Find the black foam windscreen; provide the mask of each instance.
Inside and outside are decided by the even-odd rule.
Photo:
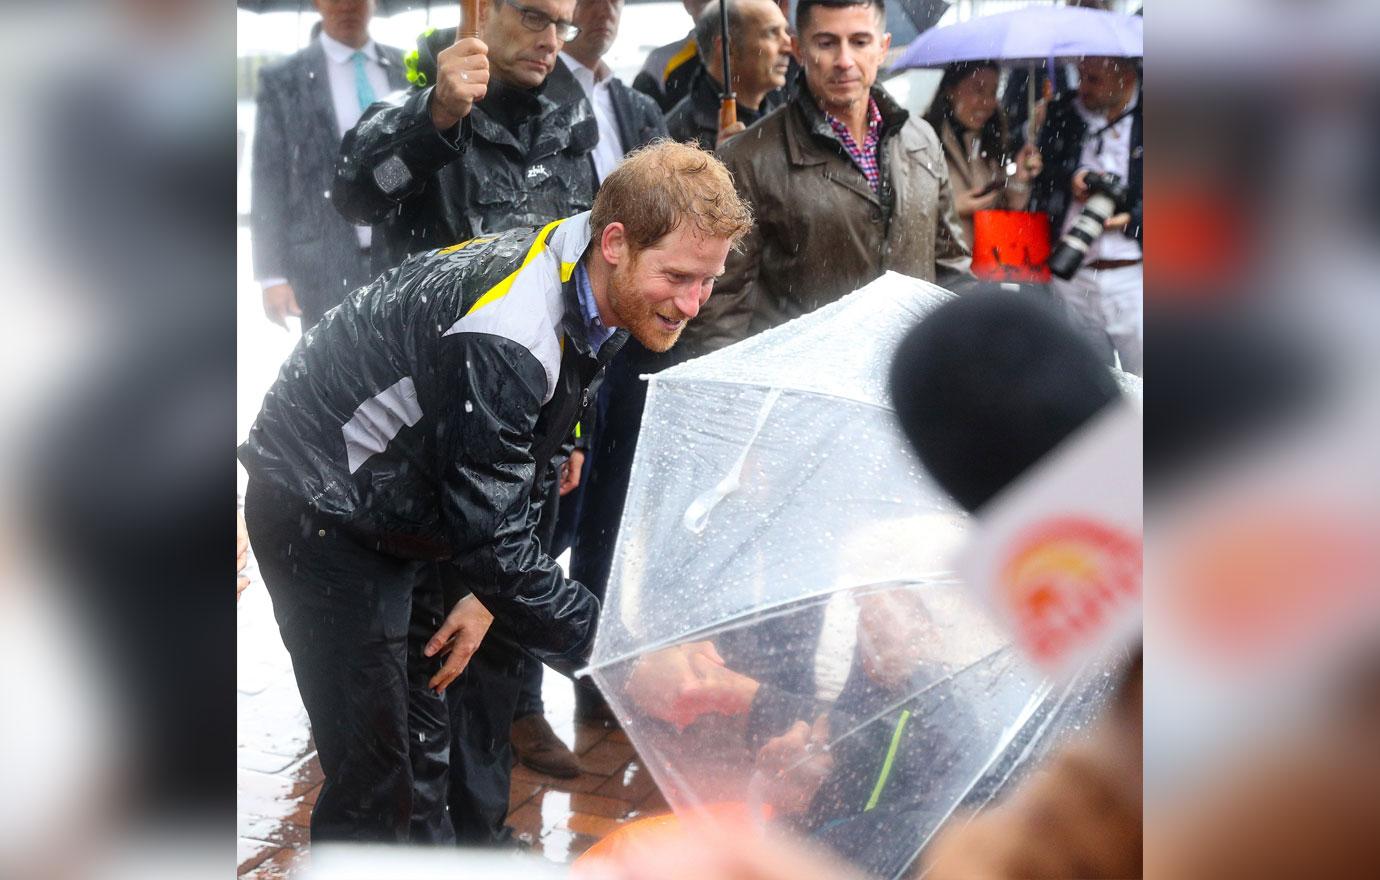
[[[1109,369],[1050,301],[990,286],[977,287],[937,308],[903,338],[891,367],[890,389],[900,423],[925,468],[958,503],[974,512],[1121,394]]]

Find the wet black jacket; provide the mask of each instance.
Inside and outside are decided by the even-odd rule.
[[[1084,139],[1089,132],[1087,124],[1074,106],[1078,93],[1069,92],[1060,95],[1051,105],[1047,118],[1038,138],[1038,145],[1044,161],[1044,171],[1033,183],[1030,211],[1045,211],[1050,219],[1052,234],[1058,235],[1072,203],[1072,179],[1080,164]],[[1123,207],[1132,215],[1125,234],[1143,244],[1143,133],[1141,96],[1137,96],[1136,101],[1129,114],[1133,120],[1128,181],[1129,204]]]
[[[351,295],[303,337],[283,367],[239,456],[251,475],[303,500],[322,515],[339,521],[368,546],[408,559],[449,560],[454,581],[464,584],[539,657],[560,667],[582,660],[590,647],[599,604],[583,585],[566,579],[533,538],[535,492],[540,474],[588,402],[588,387],[627,337],[619,330],[596,353],[591,350],[572,272],[589,244],[588,213],[536,229],[526,228],[415,256]]]
[[[373,264],[376,273],[395,266],[407,255],[518,227],[538,225],[591,208],[597,183],[590,153],[598,141],[597,121],[582,89],[561,61],[538,90],[518,90],[492,80],[487,94],[457,126],[443,133],[434,128],[429,109],[437,53],[454,41],[455,29],[433,31],[421,38],[412,76],[418,86],[372,105],[343,140],[331,198],[341,214],[353,222],[374,225]]]
[[[714,151],[716,146],[721,98],[720,87],[707,75],[700,75],[693,84],[690,91],[666,116],[666,127],[671,138],[680,142],[695,140],[706,151]],[[737,120],[749,127],[768,112],[783,103],[782,92],[778,90],[766,94],[759,109],[753,110],[737,104]]]

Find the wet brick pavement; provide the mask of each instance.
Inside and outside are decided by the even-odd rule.
[[[251,560],[249,571],[254,580],[238,605],[237,861],[239,877],[259,879],[295,877],[308,854],[310,812],[323,780],[286,652],[281,644],[272,615],[271,604]],[[586,772],[575,779],[562,780],[540,774],[520,765],[514,768],[509,823],[534,852],[556,862],[568,863],[608,832],[630,819],[667,810],[666,804],[622,731],[573,721],[573,694],[568,680],[548,670],[544,690],[548,718],[558,735],[576,748]]]

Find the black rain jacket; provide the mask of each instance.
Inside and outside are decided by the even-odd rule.
[[[621,330],[592,352],[573,274],[590,241],[588,213],[537,228],[525,228],[417,255],[352,294],[303,337],[286,362],[238,456],[253,477],[301,499],[378,551],[410,559],[449,560],[448,581],[464,584],[538,658],[564,670],[585,660],[592,642],[599,602],[583,585],[567,579],[534,538],[539,479],[589,400],[589,387],[628,336]]]
[[[454,42],[454,28],[430,31],[419,39],[417,55],[406,60],[414,87],[371,105],[343,140],[331,199],[350,222],[375,225],[371,264],[377,273],[397,265],[407,255],[522,226],[534,226],[591,209],[597,181],[591,156],[599,136],[596,118],[584,92],[561,60],[544,83],[534,90],[519,90],[492,79],[487,94],[455,128],[438,132],[431,118],[429,104],[436,74],[436,54]]]

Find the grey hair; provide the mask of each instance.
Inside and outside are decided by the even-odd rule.
[[[711,0],[701,12],[695,24],[695,37],[699,56],[705,66],[720,70],[718,66],[722,64],[722,55],[714,51],[714,41],[722,36],[720,12],[720,2],[728,2],[728,11],[730,39],[737,37],[740,33],[743,26],[742,14],[738,0]]]

